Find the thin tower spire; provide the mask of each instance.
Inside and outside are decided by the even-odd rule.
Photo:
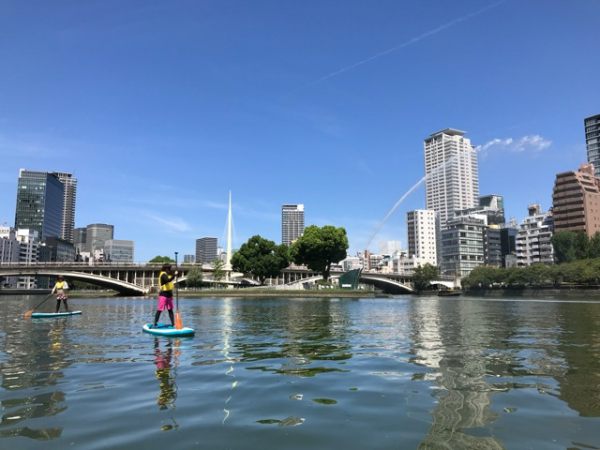
[[[231,272],[232,268],[231,266],[232,248],[232,200],[231,191],[229,191],[228,214],[227,226],[226,261],[224,269],[225,269],[227,278],[229,280]]]

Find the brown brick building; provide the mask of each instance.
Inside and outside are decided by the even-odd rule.
[[[553,192],[553,203],[554,231],[584,231],[590,237],[600,230],[600,178],[594,177],[594,164],[582,164],[578,171],[571,171],[557,174]]]

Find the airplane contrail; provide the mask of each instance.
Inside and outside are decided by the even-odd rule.
[[[506,2],[508,0],[501,0],[469,14],[455,19],[447,23],[425,32],[402,43],[362,60],[333,72],[305,85],[304,87],[309,87],[323,82],[374,60],[401,49],[412,45],[460,23],[468,20],[498,6],[501,4]]]

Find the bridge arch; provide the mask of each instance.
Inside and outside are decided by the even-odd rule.
[[[88,282],[101,287],[112,289],[123,295],[129,295],[136,296],[148,294],[148,290],[132,283],[117,279],[95,274],[82,272],[75,272],[60,270],[33,268],[29,269],[25,268],[17,269],[0,270],[0,276],[6,277],[15,276],[55,276],[62,275],[68,280],[70,279]]]
[[[415,293],[414,289],[410,286],[399,281],[394,280],[389,278],[375,276],[363,273],[360,277],[360,281],[368,283],[380,288],[385,292],[391,294],[406,294]]]
[[[430,285],[435,286],[444,286],[449,289],[453,289],[456,287],[456,283],[455,282],[439,280],[432,280],[434,281],[430,281]]]
[[[384,292],[392,294],[401,294],[414,293],[414,289],[410,286],[399,281],[383,277],[378,277],[374,275],[370,275],[363,272],[360,276],[359,281],[364,283],[373,285],[382,289]],[[289,283],[283,286],[290,288],[303,285],[305,283],[311,283],[322,279],[322,275],[317,275]],[[330,278],[339,278],[339,275],[334,275]]]

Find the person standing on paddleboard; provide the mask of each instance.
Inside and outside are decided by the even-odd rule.
[[[68,283],[64,280],[63,276],[59,275],[55,284],[50,294],[56,293],[56,313],[58,313],[60,309],[61,301],[64,303],[65,309],[68,313],[69,310],[67,302],[68,298],[65,291],[69,289]]]
[[[170,264],[164,264],[159,275],[159,283],[160,289],[158,299],[157,310],[155,314],[154,322],[153,326],[156,327],[162,311],[166,309],[167,310],[171,321],[171,325],[175,326],[173,307],[173,295],[174,285],[173,280],[177,277],[178,273],[176,270],[174,273]]]

